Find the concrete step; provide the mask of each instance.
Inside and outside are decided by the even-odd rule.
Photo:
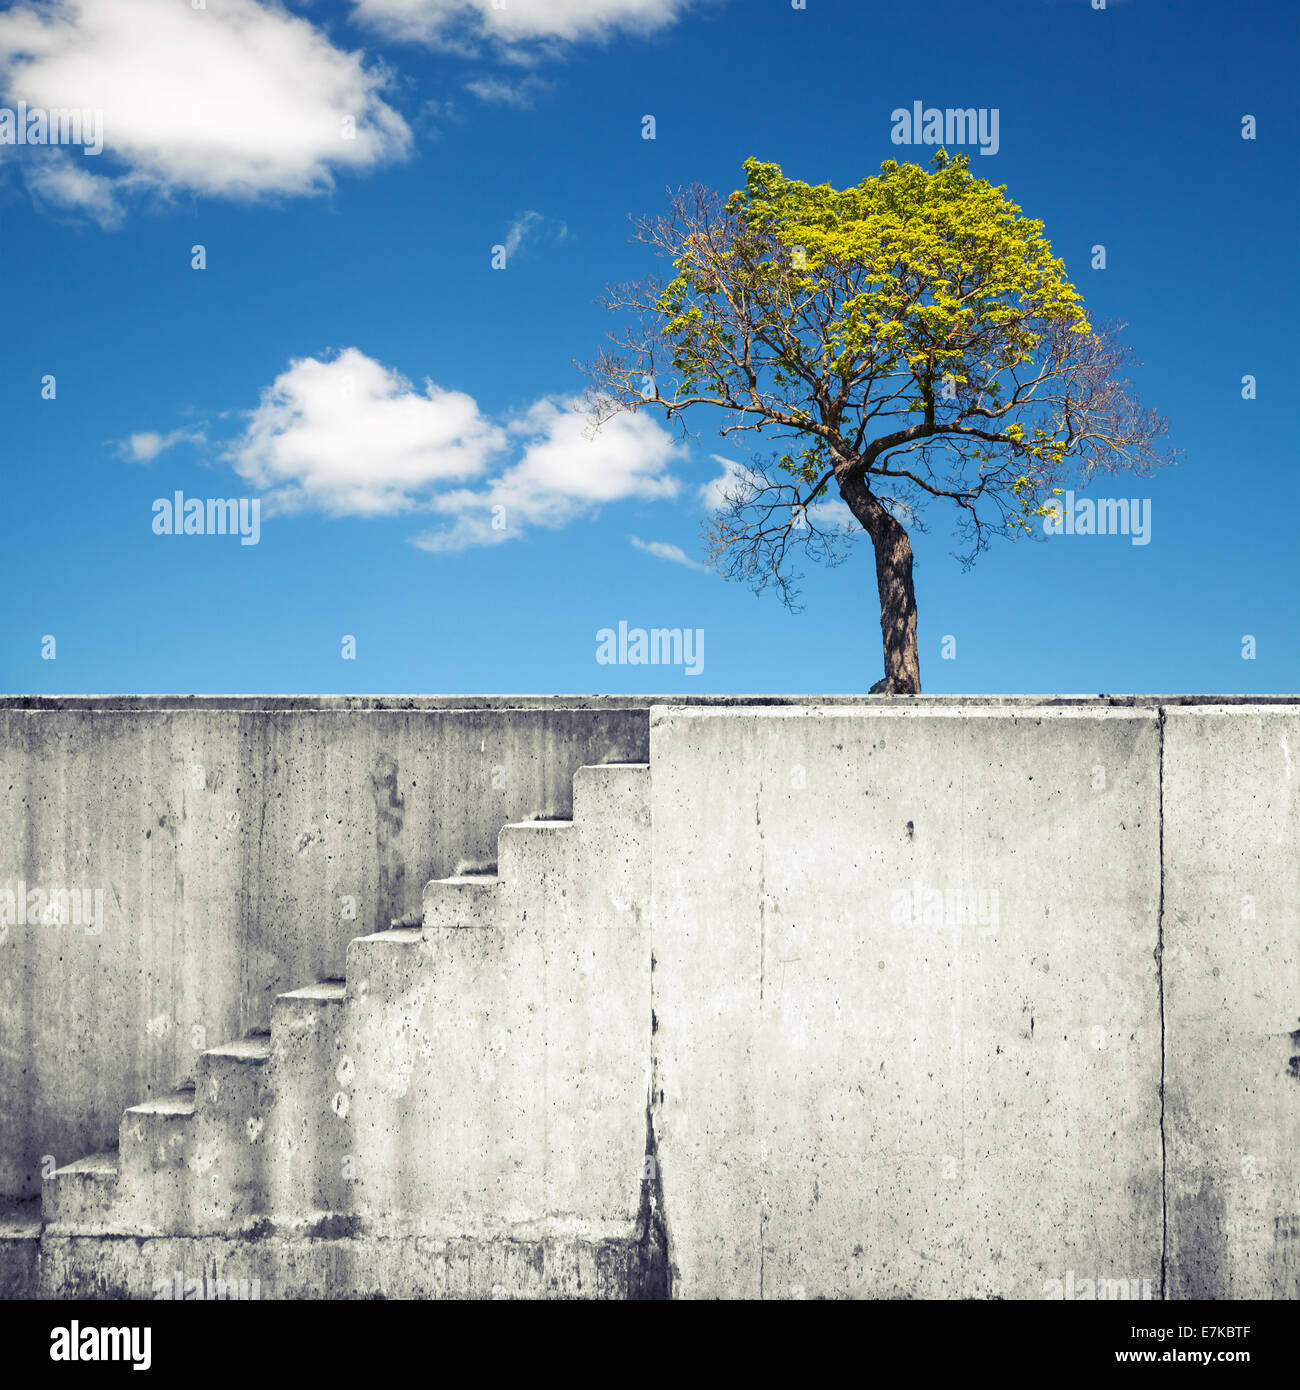
[[[463,875],[428,881],[423,896],[423,926],[430,929],[444,927],[459,928],[490,927],[496,924],[500,885],[498,874],[483,873]]]
[[[277,996],[272,1011],[272,1045],[275,1074],[275,1098],[270,1117],[269,1151],[274,1161],[267,1166],[266,1179],[271,1198],[270,1209],[279,1221],[301,1219],[311,1213],[345,1211],[351,1201],[348,1156],[354,1152],[348,1119],[354,1063],[346,1048],[349,1017],[347,988],[343,981],[329,981]]]
[[[346,969],[349,996],[356,996],[363,992],[378,991],[389,997],[404,993],[415,985],[429,955],[424,939],[424,928],[405,928],[390,930],[352,939],[347,948]]]
[[[648,763],[612,763],[582,766],[578,769],[573,780],[574,820],[586,827],[595,822],[623,821],[640,804],[648,805],[650,767]]]
[[[75,1227],[103,1225],[117,1193],[119,1174],[119,1155],[115,1149],[83,1158],[56,1170],[42,1183],[41,1214],[44,1221]]]
[[[500,877],[513,893],[526,899],[529,894],[540,889],[546,879],[566,872],[572,861],[572,852],[577,840],[575,822],[559,820],[539,820],[508,824],[500,830],[498,840],[498,860]]]
[[[196,1114],[186,1141],[190,1205],[187,1229],[196,1233],[217,1233],[266,1210],[265,1174],[269,1162],[268,1121],[274,1099],[271,1036],[260,1033],[210,1049],[199,1055],[196,1077]]]
[[[198,1058],[195,1076],[195,1104],[203,1111],[238,1110],[246,1114],[260,1108],[265,1088],[265,1067],[271,1056],[271,1040],[269,1034],[257,1034],[206,1050]]]
[[[190,1158],[196,1109],[193,1091],[183,1091],[135,1105],[124,1112],[119,1128],[119,1179],[114,1220],[154,1233],[185,1230],[189,1220],[191,1175]]]
[[[165,1168],[184,1162],[185,1139],[196,1110],[194,1092],[182,1091],[131,1106],[124,1112],[119,1129],[119,1152],[121,1156],[121,1171],[125,1176],[139,1167],[141,1171]]]

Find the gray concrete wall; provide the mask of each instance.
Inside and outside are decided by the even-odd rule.
[[[1290,753],[1300,736],[1296,706],[1199,708],[1080,706],[875,706],[863,709],[655,711],[651,732],[654,888],[655,1129],[677,1296],[1059,1297],[1297,1295],[1299,1052],[1300,839]]]
[[[348,941],[419,907],[424,880],[495,859],[500,826],[523,817],[569,815],[574,771],[583,763],[652,759],[651,1033],[625,1007],[614,1046],[591,1015],[568,1020],[612,1106],[623,1070],[640,1112],[646,1079],[637,1033],[650,1054],[658,1185],[678,1294],[1041,1296],[1121,1279],[1173,1296],[1300,1296],[1300,809],[1295,796],[1300,700],[1069,696],[836,700],[708,698],[652,714],[649,700],[584,698],[134,697],[0,700],[0,884],[106,890],[100,929],[37,924],[0,929],[0,1192],[33,1193],[44,1153],[63,1164],[114,1142],[122,1110],[190,1072],[196,1052],[267,1023],[272,995],[342,971]]]
[[[274,994],[342,973],[348,942],[418,908],[426,880],[494,860],[501,824],[530,815],[569,815],[574,771],[584,763],[646,759],[648,707],[630,701],[479,701],[477,709],[430,701],[420,708],[348,707],[346,701],[296,701],[261,709],[255,701],[155,701],[151,706],[77,699],[0,707],[0,889],[85,890],[102,898],[103,919],[90,925],[15,924],[0,928],[0,1195],[34,1195],[45,1154],[61,1165],[114,1143],[122,1109],[190,1075],[198,1051],[267,1024]]]
[[[1169,1296],[1180,1298],[1300,1298],[1300,712],[1293,706],[1270,709],[1230,707],[1168,711],[1164,732],[1164,990],[1166,1021],[1166,1130],[1168,1138]]]

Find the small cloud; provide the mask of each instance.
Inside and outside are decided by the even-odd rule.
[[[504,244],[507,254],[511,256],[517,251],[534,227],[544,220],[541,214],[535,211],[528,210],[510,224]]]
[[[479,78],[465,82],[465,89],[485,103],[509,106],[518,109],[531,109],[537,97],[550,89],[552,85],[535,76],[529,74],[517,83],[498,78]]]
[[[461,123],[463,117],[454,101],[428,98],[421,103],[412,122],[413,129],[420,135],[428,139],[435,140],[441,138],[448,125]]]
[[[37,203],[53,211],[76,212],[90,217],[106,231],[121,226],[123,214],[117,183],[111,178],[91,173],[79,164],[63,149],[48,147],[38,149],[24,174],[26,184]]]
[[[631,535],[629,539],[633,547],[663,560],[679,564],[692,569],[703,569],[704,566],[693,560],[677,545],[660,541],[646,541]]]
[[[279,512],[312,508],[334,515],[377,516],[397,514],[424,504],[431,488],[480,474],[505,442],[505,433],[485,418],[473,397],[426,382],[422,391],[396,371],[350,347],[331,359],[298,358],[268,387],[228,456],[240,475],[269,494],[267,501]]]
[[[626,500],[672,500],[680,486],[668,470],[681,451],[671,435],[645,412],[616,415],[594,432],[580,401],[542,399],[509,423],[508,434],[523,444],[522,456],[480,492],[467,488],[437,496],[434,507],[455,520],[450,529],[416,537],[415,545],[436,552],[498,543],[519,535],[527,527],[559,528],[604,506]]]
[[[534,239],[537,234],[546,233],[554,242],[561,242],[567,238],[567,223],[553,219],[549,219],[535,210],[527,210],[511,223],[503,243],[507,257],[513,257],[526,240]]]
[[[463,52],[486,38],[505,44],[609,40],[618,31],[647,34],[675,22],[693,0],[559,0],[448,0],[351,0],[357,17],[388,36]]]
[[[734,491],[737,484],[744,481],[749,475],[749,470],[743,465],[716,454],[709,457],[723,468],[721,474],[700,487],[698,495],[702,503],[711,511],[719,510],[726,505],[728,492]]]
[[[133,463],[149,463],[166,450],[181,442],[206,443],[206,437],[203,433],[181,429],[176,429],[164,435],[158,432],[148,431],[133,434],[117,445],[118,456]]]

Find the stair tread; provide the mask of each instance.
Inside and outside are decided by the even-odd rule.
[[[544,829],[571,828],[575,823],[571,820],[550,819],[546,820],[540,819],[508,823],[503,829]]]
[[[206,1050],[204,1055],[257,1063],[267,1061],[271,1051],[269,1036],[263,1034],[229,1042]]]
[[[57,1169],[51,1176],[92,1174],[107,1177],[116,1177],[119,1170],[119,1156],[117,1150],[106,1150],[82,1158]]]
[[[480,886],[485,888],[493,888],[499,885],[500,880],[496,873],[466,874],[451,876],[446,878],[431,880],[432,883],[459,886]]]
[[[615,769],[625,769],[629,768],[642,769],[648,769],[650,765],[648,762],[610,762],[612,763],[584,764],[581,770],[588,771],[610,768]]]
[[[277,995],[276,999],[285,999],[327,1002],[343,1000],[346,994],[346,984],[340,981],[326,981]]]
[[[195,1109],[193,1092],[182,1095],[175,1095],[158,1098],[128,1108],[126,1113],[139,1115],[160,1114],[172,1114],[180,1116],[194,1115]]]
[[[356,942],[377,943],[417,944],[423,941],[423,930],[421,926],[412,928],[395,928],[352,939]]]

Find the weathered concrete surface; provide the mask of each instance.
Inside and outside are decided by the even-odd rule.
[[[1156,956],[1159,900],[1159,725],[1155,710],[893,708],[795,711],[657,710],[652,720],[656,1069],[654,1118],[676,1297],[1043,1297],[1067,1277],[1150,1280],[1158,1298],[1161,1254],[1160,1022]],[[933,895],[973,893],[972,913]]]
[[[83,700],[73,707],[0,710],[0,888],[84,889],[102,895],[103,918],[88,935],[83,925],[0,925],[0,1196],[36,1193],[43,1155],[65,1164],[114,1143],[122,1109],[191,1077],[199,1051],[267,1024],[274,995],[342,972],[348,941],[418,910],[425,880],[495,859],[500,825],[532,815],[569,815],[573,774],[583,763],[646,759],[648,711],[614,701],[574,710],[552,700],[531,708],[393,710],[212,708],[105,710]]]
[[[138,941],[111,897],[103,931],[11,927],[0,944],[0,1122],[34,1112],[41,1048],[74,1042],[75,1085],[49,1103],[74,1128],[104,1077],[129,1075],[118,1054],[144,1043],[158,1102],[122,1118],[122,1150],[66,1168],[47,1186],[45,1291],[150,1297],[177,1270],[265,1278],[263,1297],[469,1291],[533,1297],[662,1291],[661,1234],[651,1215],[666,1214],[676,1294],[1045,1296],[1056,1280],[1148,1281],[1157,1296],[1298,1296],[1296,699],[696,701],[695,709],[650,711],[618,701],[574,700],[588,726],[550,700],[0,701],[0,821],[29,883],[95,887],[76,866],[126,864],[135,882],[187,907],[180,922],[155,912]],[[337,860],[401,884],[413,910],[424,874],[502,868],[429,888],[422,927],[354,940],[348,983],[309,983],[339,972],[347,939],[376,923],[292,912],[278,925],[274,905],[319,905]],[[335,798],[401,826],[387,838],[336,831],[326,816],[327,858],[295,875],[299,815],[317,816],[313,779],[332,779]],[[235,1023],[207,1026],[200,1046],[216,1047],[263,1020],[255,1002],[282,979],[270,1037],[213,1050],[200,1062],[180,1019],[158,1003],[225,988]],[[30,1206],[0,1221],[0,1293],[37,1279],[37,1221]],[[584,769],[570,792],[556,770],[589,742],[599,760],[640,757],[653,741],[654,893],[647,887],[645,769]],[[532,770],[531,802],[475,776],[495,733]],[[369,773],[373,739],[399,748],[398,807]],[[197,742],[235,760],[201,786],[182,785]],[[649,1067],[662,1182],[641,1182]],[[222,827],[222,812],[255,810],[271,827],[253,841]],[[151,1093],[126,1081],[106,1142],[117,1139],[119,1111]],[[419,836],[433,836],[428,868],[413,869]],[[104,1146],[99,1135],[60,1154],[61,1163]],[[150,818],[180,808],[170,838]],[[142,1182],[118,1194],[119,1162]],[[168,1100],[187,1070],[200,1088]]]
[[[575,779],[574,820],[523,822],[500,829],[496,921],[484,928],[476,908],[459,925],[427,916],[422,934],[388,933],[354,942],[348,955],[348,1051],[356,1071],[346,1091],[349,1151],[357,1157],[352,1209],[368,1231],[447,1237],[573,1235],[594,1241],[630,1239],[640,1210],[650,1063],[649,872],[649,768],[641,765],[581,769]]]
[[[29,1199],[22,1202],[7,1200],[0,1201],[0,1300],[28,1299],[38,1297],[38,1263],[42,1225],[39,1199]]]
[[[1164,732],[1164,968],[1169,1297],[1300,1299],[1300,711],[1290,708],[1210,708],[1168,711]]]
[[[473,924],[435,921],[356,938],[348,948],[346,980],[293,991],[276,999],[270,1034],[210,1048],[199,1056],[194,1089],[126,1109],[118,1149],[56,1171],[45,1183],[42,1287],[58,1294],[89,1287],[108,1296],[134,1296],[152,1280],[149,1249],[201,1253],[208,1237],[236,1243],[240,1260],[261,1262],[292,1289],[326,1289],[334,1296],[384,1296],[395,1287],[411,1297],[437,1292],[447,1248],[471,1250],[486,1284],[469,1292],[524,1294],[545,1287],[547,1262],[595,1259],[603,1282],[631,1297],[629,1259],[643,1291],[660,1272],[642,1216],[650,1062],[649,861],[649,770],[645,764],[582,768],[575,779],[573,820],[527,821],[501,829],[491,917],[475,908]],[[411,1268],[395,1274],[403,1250]]]
[[[89,1299],[377,1299],[563,1299],[624,1300],[642,1298],[650,1288],[635,1241],[472,1239],[442,1240],[417,1237],[314,1237],[270,1231],[255,1237],[206,1237],[106,1238],[47,1235],[43,1241],[31,1297]]]

